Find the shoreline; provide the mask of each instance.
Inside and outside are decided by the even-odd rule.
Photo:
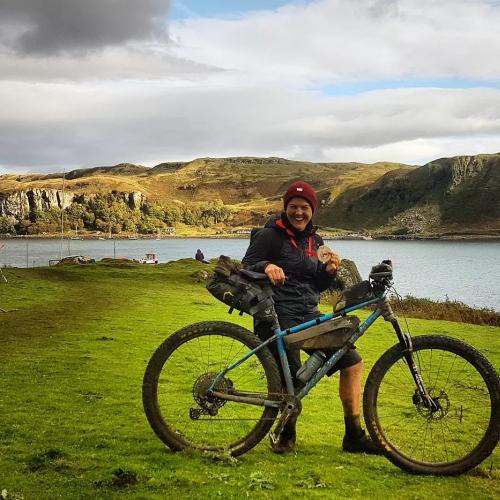
[[[483,234],[473,235],[429,235],[425,236],[415,235],[376,235],[367,237],[361,236],[352,236],[332,235],[319,232],[323,239],[332,240],[343,241],[484,241],[500,241],[500,235]],[[118,236],[111,238],[104,238],[100,237],[83,235],[77,239],[66,237],[62,238],[65,241],[134,241],[142,240],[155,241],[185,239],[250,239],[250,234],[232,234],[188,234],[166,235],[158,239],[152,236],[142,235],[132,238],[125,236]],[[52,235],[0,235],[0,240],[61,240],[60,236]]]

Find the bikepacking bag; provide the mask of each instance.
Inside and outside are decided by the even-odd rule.
[[[233,309],[240,311],[240,315],[246,313],[260,320],[272,322],[274,317],[274,302],[272,296],[272,289],[266,275],[262,273],[257,273],[243,269],[238,261],[235,261],[226,256],[221,255],[215,268],[214,274],[208,281],[206,287],[209,292],[216,298],[222,302],[230,306],[229,313],[232,313]]]
[[[335,306],[334,311],[338,311],[345,308],[354,306],[370,300],[376,297],[375,296],[371,284],[369,281],[362,281],[342,291],[342,295],[340,300]]]
[[[359,325],[359,318],[352,316],[347,316],[324,322],[300,332],[286,335],[283,338],[288,349],[331,349],[340,348],[349,338]]]

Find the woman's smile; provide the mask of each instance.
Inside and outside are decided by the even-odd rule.
[[[303,231],[306,227],[312,218],[313,213],[312,209],[310,205],[305,199],[298,197],[294,197],[288,202],[285,213],[291,225],[299,231]]]

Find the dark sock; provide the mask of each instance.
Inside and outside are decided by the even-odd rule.
[[[345,433],[347,438],[354,439],[361,437],[363,435],[363,431],[361,427],[360,420],[360,415],[353,415],[349,416],[344,416],[345,428]]]

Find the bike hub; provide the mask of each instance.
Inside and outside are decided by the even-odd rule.
[[[413,396],[413,402],[419,414],[424,417],[430,420],[440,420],[448,415],[450,407],[450,402],[447,393],[443,390],[430,389],[428,393],[432,403],[423,399],[417,391]]]

